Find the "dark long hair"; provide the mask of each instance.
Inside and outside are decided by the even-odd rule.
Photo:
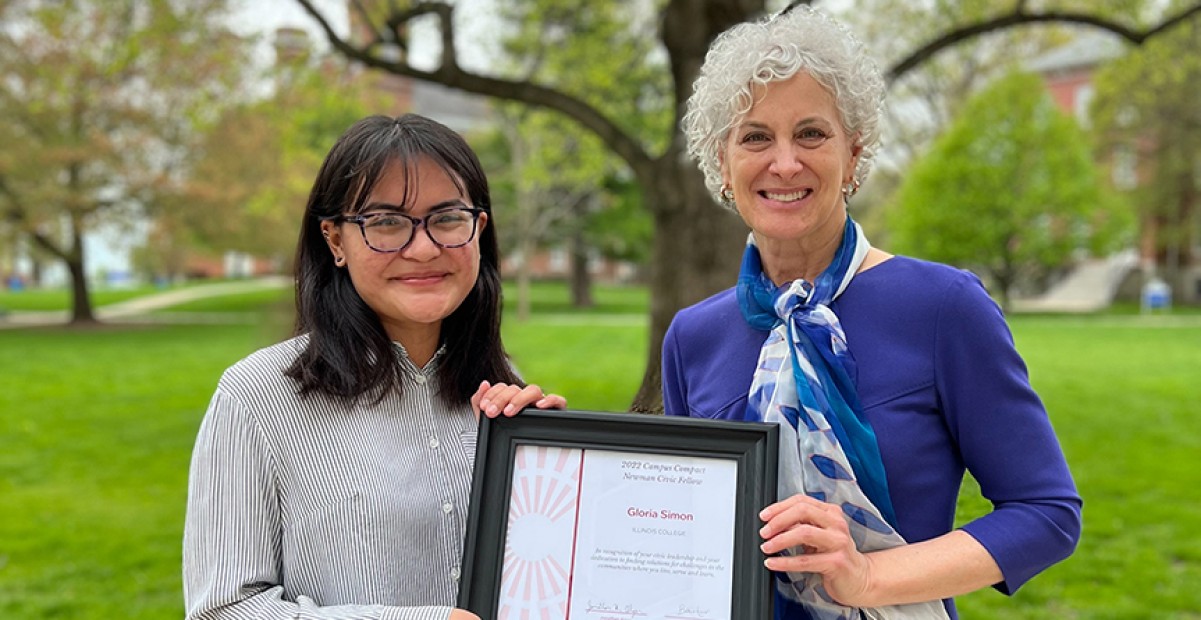
[[[403,376],[392,344],[377,314],[359,297],[346,270],[336,266],[319,227],[323,218],[362,211],[370,193],[390,163],[397,161],[406,172],[406,186],[416,181],[413,170],[419,159],[427,158],[442,168],[474,205],[490,214],[488,223],[479,233],[480,266],[477,281],[463,302],[441,324],[441,342],[446,349],[436,371],[441,396],[449,405],[467,402],[483,380],[522,385],[509,363],[500,338],[501,296],[498,248],[487,180],[476,155],[459,134],[437,122],[413,113],[398,117],[372,116],[358,121],[341,136],[325,158],[310,193],[301,227],[295,263],[297,319],[294,332],[308,335],[307,347],[284,373],[298,382],[301,395],[320,392],[353,402],[367,395],[376,403],[390,391],[403,392]],[[406,197],[415,193],[406,188]]]

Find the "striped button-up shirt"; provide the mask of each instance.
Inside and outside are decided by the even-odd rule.
[[[305,342],[301,337],[258,351],[224,372],[200,429],[192,459],[184,543],[184,588],[188,619],[446,619],[456,600],[477,427],[469,405],[448,408],[436,397],[435,360],[420,370],[402,352],[398,357],[406,379],[403,398],[391,393],[378,404],[351,407],[323,395],[297,396],[295,383],[282,374]]]

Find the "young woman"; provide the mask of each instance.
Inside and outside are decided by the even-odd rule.
[[[251,355],[224,372],[201,427],[192,460],[184,545],[184,583],[187,618],[476,619],[473,613],[455,609],[478,415],[512,415],[526,405],[562,409],[565,399],[523,384],[510,365],[500,339],[500,285],[497,244],[487,182],[476,156],[458,134],[425,117],[407,115],[397,118],[375,116],[358,121],[333,146],[317,176],[303,217],[296,261],[297,336]]]

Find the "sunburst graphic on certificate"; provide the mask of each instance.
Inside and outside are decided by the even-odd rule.
[[[559,620],[566,617],[582,456],[583,450],[547,446],[521,445],[516,448],[499,601],[498,620]]]

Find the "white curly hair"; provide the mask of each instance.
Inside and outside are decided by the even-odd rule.
[[[722,183],[720,163],[730,131],[745,118],[754,103],[752,89],[756,86],[789,79],[802,70],[833,94],[844,130],[862,147],[853,177],[856,188],[870,170],[880,138],[879,125],[884,103],[885,84],[879,68],[860,41],[843,25],[827,15],[806,5],[798,5],[772,16],[734,26],[717,37],[708,51],[682,121],[689,156],[697,160],[709,190],[718,198]]]

